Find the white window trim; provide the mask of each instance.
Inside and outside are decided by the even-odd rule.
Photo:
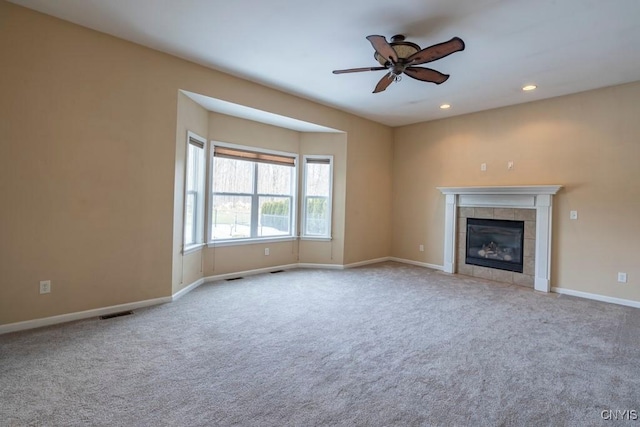
[[[196,252],[202,249],[202,248],[207,245],[204,243],[197,243],[199,244],[190,245],[184,248],[182,254],[185,255]]]
[[[302,236],[301,235],[300,240],[309,241],[320,241],[324,242],[331,241],[334,239],[331,237],[322,237],[314,236],[316,237],[306,236]]]
[[[183,239],[183,255],[194,252],[200,249],[204,246],[205,219],[206,215],[205,211],[206,199],[206,178],[208,174],[206,170],[207,166],[207,139],[191,131],[187,131],[187,135],[185,151],[184,183],[183,194],[183,222],[182,227]],[[201,187],[202,193],[197,204],[198,210],[196,214],[196,231],[197,243],[186,245],[185,227],[187,212],[187,174],[189,155],[189,148],[191,138],[203,144],[203,160],[201,175]]]
[[[294,241],[298,239],[297,237],[293,236],[284,236],[280,237],[274,236],[264,236],[266,237],[250,238],[244,238],[221,240],[217,240],[206,243],[208,248],[231,246],[246,245],[250,244],[271,243],[285,242],[290,241]]]
[[[260,147],[244,145],[213,140],[210,141],[209,162],[209,168],[207,176],[207,220],[206,243],[209,248],[215,247],[226,246],[246,245],[250,244],[289,241],[297,240],[297,219],[298,187],[297,185],[299,177],[299,155],[295,153],[268,149]],[[212,215],[213,205],[213,190],[212,186],[214,169],[213,165],[214,159],[214,148],[217,146],[226,147],[241,150],[257,152],[291,157],[295,159],[293,167],[294,171],[292,179],[291,222],[291,235],[283,236],[273,236],[255,237],[239,239],[212,239],[213,221]]]
[[[332,241],[333,198],[333,162],[334,158],[333,155],[303,155],[302,170],[303,177],[301,201],[301,233],[300,240],[319,241]],[[328,226],[329,236],[324,236],[306,235],[306,200],[307,196],[306,191],[307,186],[306,185],[307,174],[306,173],[307,159],[316,159],[329,160],[330,169],[329,186],[328,206],[329,214]]]

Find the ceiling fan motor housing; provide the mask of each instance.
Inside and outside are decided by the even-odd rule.
[[[417,52],[421,50],[420,46],[416,44],[411,42],[405,41],[405,36],[401,35],[394,35],[391,39],[390,45],[395,51],[398,57],[400,63],[407,58]],[[388,60],[376,52],[375,51],[374,56],[375,60],[383,66],[387,66],[390,65]]]

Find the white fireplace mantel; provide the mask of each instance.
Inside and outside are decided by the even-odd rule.
[[[559,191],[562,185],[538,185],[534,186],[490,186],[458,187],[437,187],[446,197],[445,223],[444,260],[444,271],[453,274],[456,270],[456,217],[458,207],[488,207],[536,209],[536,217],[535,272],[534,287],[537,291],[550,292],[550,286],[552,197]]]

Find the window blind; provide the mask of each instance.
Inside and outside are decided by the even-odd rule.
[[[252,161],[262,163],[276,164],[286,166],[295,166],[295,157],[276,154],[272,154],[260,152],[244,150],[233,148],[218,146],[214,146],[214,157],[226,158],[231,159]]]
[[[330,159],[328,158],[306,158],[306,163],[309,164],[330,164]]]
[[[204,143],[194,138],[190,137],[189,139],[189,143],[199,148],[204,149]]]

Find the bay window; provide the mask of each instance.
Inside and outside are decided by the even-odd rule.
[[[272,151],[230,144],[215,143],[212,151],[210,220],[209,243],[259,239],[295,237],[296,180],[297,174],[296,166],[297,154]]]

